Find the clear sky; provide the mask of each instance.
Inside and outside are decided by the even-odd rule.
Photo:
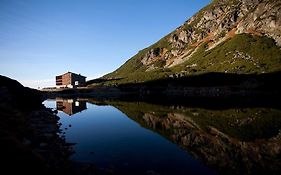
[[[140,50],[152,44],[175,29],[212,0],[0,0],[0,74],[17,80],[26,86],[35,88],[55,85],[55,76],[70,71],[87,76],[87,80],[98,77],[115,70],[117,68]]]

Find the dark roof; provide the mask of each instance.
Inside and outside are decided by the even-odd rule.
[[[67,72],[61,75],[58,76],[61,76],[67,74],[74,74],[78,76],[85,77],[85,78],[87,77],[80,74],[78,74],[71,72]]]

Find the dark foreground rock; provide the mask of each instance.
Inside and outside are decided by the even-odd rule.
[[[40,92],[24,87],[16,81],[2,76],[0,76],[0,143],[1,147],[0,151],[1,171],[7,174],[15,174],[19,172],[22,174],[55,174],[59,173],[64,174],[69,173],[71,164],[68,160],[69,156],[72,152],[70,145],[66,143],[60,133],[60,129],[58,125],[58,121],[59,119],[51,109],[48,109],[43,106]]]

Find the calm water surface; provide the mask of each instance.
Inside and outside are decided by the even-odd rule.
[[[143,127],[139,124],[114,107],[109,105],[105,106],[98,106],[94,104],[83,102],[86,104],[86,108],[79,112],[72,114],[59,111],[58,115],[62,124],[62,129],[64,130],[67,142],[76,143],[74,147],[75,153],[72,157],[73,161],[92,163],[100,169],[112,169],[117,172],[122,172],[138,174],[186,174],[196,172],[196,174],[213,174],[215,173],[205,166],[199,161],[195,159],[185,151],[178,146],[162,136],[150,130]],[[48,107],[56,109],[57,108],[56,101],[48,100],[43,103]]]
[[[48,100],[43,103],[48,107],[59,110],[58,114],[67,142],[75,143],[74,148],[75,152],[70,159],[78,162],[91,163],[100,170],[109,170],[114,173],[119,174],[223,174],[253,174],[257,172],[278,172],[280,163],[281,137],[280,131],[281,127],[281,110],[273,109],[254,108],[248,109],[237,109],[215,110],[169,106],[162,106],[143,103],[115,102],[100,103],[91,99],[58,99],[56,100]]]

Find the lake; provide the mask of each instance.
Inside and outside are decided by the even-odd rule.
[[[58,98],[54,100],[45,100],[44,105],[50,108],[57,109],[61,124],[62,136],[66,138],[67,142],[74,143],[74,153],[70,159],[76,162],[93,164],[99,172],[117,174],[185,174],[252,174],[264,172],[278,173],[280,169],[281,137],[281,110],[273,108],[252,107],[238,108],[212,109],[174,105],[163,105],[140,102],[98,101],[94,99],[66,99]]]

